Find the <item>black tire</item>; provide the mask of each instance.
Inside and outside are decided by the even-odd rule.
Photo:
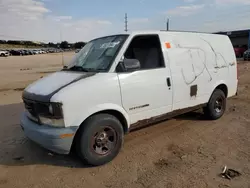
[[[225,94],[222,90],[218,89],[216,89],[213,93],[206,107],[203,109],[205,116],[211,120],[216,120],[222,117],[226,109],[226,98]]]
[[[109,114],[99,114],[92,116],[85,121],[81,126],[76,136],[77,136],[75,144],[76,151],[79,156],[83,161],[85,163],[89,165],[96,166],[102,165],[107,163],[113,160],[117,156],[120,151],[123,144],[124,133],[122,125],[119,120],[115,117]],[[96,151],[98,147],[98,141],[103,142],[108,142],[113,144],[110,150],[107,150],[108,147],[102,146],[102,150]],[[103,130],[106,134],[105,140],[104,137],[100,137],[103,133],[98,132]],[[113,139],[113,143],[112,140],[111,132],[114,134]],[[105,145],[105,143],[100,143],[100,145]],[[98,140],[97,138],[102,138]],[[106,135],[110,134],[109,136]]]
[[[3,57],[6,55],[2,54],[0,56]]]

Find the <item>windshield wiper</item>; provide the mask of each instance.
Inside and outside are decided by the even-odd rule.
[[[68,70],[79,71],[88,72],[91,70],[89,69],[84,68],[81,66],[75,66],[68,68],[64,69],[64,70]]]
[[[98,72],[106,70],[104,69],[100,69],[88,68],[84,68],[81,66],[73,66],[69,68],[66,68],[62,69],[67,71],[68,70],[76,71],[89,72]]]

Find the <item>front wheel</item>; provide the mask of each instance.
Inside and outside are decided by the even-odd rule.
[[[97,166],[102,165],[111,161],[117,156],[123,144],[123,140],[124,134],[123,128],[119,120],[115,117],[109,114],[98,114],[89,118],[82,124],[78,134],[78,138],[76,142],[76,149],[78,154],[82,160],[86,163],[90,165]]]
[[[216,120],[222,117],[226,109],[226,99],[225,95],[223,91],[219,89],[216,89],[212,95],[207,105],[203,110],[204,110],[204,114],[210,119],[212,120]]]

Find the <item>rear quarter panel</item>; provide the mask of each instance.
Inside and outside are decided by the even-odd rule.
[[[165,58],[165,63],[170,65],[173,84],[173,110],[189,107],[208,102],[212,93],[217,86],[221,84],[227,85],[228,89],[228,96],[232,96],[235,95],[237,88],[237,68],[236,70],[237,63],[233,47],[230,40],[227,36],[219,35],[195,33],[177,32],[166,32],[160,36],[162,43],[167,42],[171,44],[171,48],[165,48],[163,51]],[[194,85],[198,85],[197,96],[190,96],[190,87]]]
[[[212,71],[215,82],[214,80],[213,88],[215,88],[221,83],[223,83],[227,85],[228,91],[228,97],[234,96],[236,94],[238,85],[237,70],[237,61],[232,44],[228,36],[222,35],[214,35],[210,37],[205,34],[201,37],[209,43],[215,55],[215,63],[212,64],[211,73]]]

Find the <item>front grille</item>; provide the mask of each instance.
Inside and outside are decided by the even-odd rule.
[[[45,115],[49,113],[49,111],[48,104],[34,101],[25,99],[23,98],[24,105],[26,110],[28,113],[27,115],[30,120],[35,121],[35,122],[40,124],[39,114],[40,115]]]
[[[24,101],[25,108],[32,116],[37,117],[36,109],[35,102],[24,99],[23,101]]]

